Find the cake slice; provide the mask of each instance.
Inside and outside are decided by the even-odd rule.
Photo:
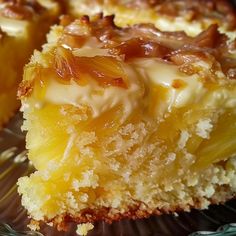
[[[9,1],[0,1],[0,26],[1,30],[0,35],[0,60],[1,64],[0,77],[0,128],[16,110],[20,105],[16,98],[17,88],[22,78],[24,65],[29,62],[30,56],[35,48],[39,48],[46,38],[45,35],[49,30],[50,25],[54,23],[57,15],[59,14],[59,6],[56,2],[47,0],[34,1],[17,1],[11,0]]]
[[[232,4],[232,1],[226,0],[182,0],[161,0],[159,1],[143,0],[134,1],[130,0],[106,0],[102,1],[98,0],[68,0],[66,3],[68,13],[76,16],[80,16],[86,14],[92,16],[101,12],[105,15],[115,14],[115,23],[120,26],[132,25],[139,23],[152,23],[161,30],[166,31],[184,31],[191,36],[195,36],[204,30],[212,24],[217,24],[220,26],[219,30],[223,32],[227,32],[231,35],[236,32],[236,17],[235,10]]]
[[[161,32],[150,24],[141,24],[123,28],[119,28],[114,25],[112,16],[103,17],[92,22],[85,16],[72,22],[67,17],[62,19],[61,24],[53,27],[41,52],[36,51],[24,71],[24,79],[19,89],[19,94],[25,119],[23,129],[27,131],[26,139],[29,158],[37,170],[28,177],[21,177],[18,182],[18,190],[22,197],[22,203],[33,220],[52,223],[59,228],[65,227],[68,222],[86,223],[101,220],[110,222],[124,218],[136,218],[194,208],[206,208],[209,204],[223,202],[235,196],[236,188],[236,116],[235,112],[236,100],[236,86],[235,41],[230,41],[226,35],[219,33],[217,25],[213,25],[196,37],[191,37],[179,32]]]

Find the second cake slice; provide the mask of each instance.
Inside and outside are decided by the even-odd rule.
[[[56,18],[60,11],[59,5],[54,1],[43,0],[37,1],[13,1],[1,1],[0,6],[0,25],[1,29],[0,36],[0,61],[1,65],[0,76],[0,128],[14,113],[19,108],[20,103],[16,98],[17,88],[23,76],[23,67],[29,60],[34,49],[39,49],[41,45],[46,39],[46,34],[49,30],[51,25],[56,22]]]

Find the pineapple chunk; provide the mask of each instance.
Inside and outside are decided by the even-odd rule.
[[[219,33],[216,25],[211,26],[204,32],[193,38],[181,33],[182,41],[178,41],[180,33],[169,33],[159,31],[150,25],[136,25],[132,27],[119,28],[114,25],[112,17],[107,16],[91,22],[87,16],[69,23],[62,20],[63,25],[54,26],[41,52],[35,52],[30,62],[25,68],[24,79],[19,90],[25,120],[23,127],[27,132],[27,147],[29,151],[29,158],[37,170],[31,176],[19,179],[18,190],[22,197],[22,203],[34,220],[50,222],[60,226],[69,221],[84,223],[100,220],[112,221],[126,217],[135,218],[145,217],[153,213],[170,212],[179,209],[189,210],[190,207],[205,208],[212,202],[224,201],[235,195],[236,167],[235,163],[236,145],[234,137],[236,130],[236,81],[231,73],[235,68],[235,63],[226,64],[235,60],[230,49],[236,46],[230,43],[225,35]]]

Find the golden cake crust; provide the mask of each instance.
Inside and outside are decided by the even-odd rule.
[[[141,202],[137,202],[136,206],[132,206],[129,210],[122,213],[119,212],[115,209],[103,207],[99,209],[86,209],[80,212],[79,215],[61,215],[49,221],[45,220],[46,223],[51,223],[60,230],[66,231],[70,223],[73,222],[78,224],[87,223],[93,223],[99,221],[104,221],[110,224],[115,221],[118,221],[124,219],[130,219],[134,220],[138,219],[147,218],[153,215],[158,215],[176,213],[184,211],[189,211],[192,209],[202,209],[206,208],[205,204],[207,199],[212,204],[220,204],[226,202],[226,201],[236,197],[235,193],[231,192],[229,188],[225,187],[221,187],[218,194],[223,193],[223,197],[219,198],[216,194],[213,198],[209,199],[204,198],[194,199],[193,204],[191,205],[182,204],[178,204],[169,208],[164,207],[155,209],[150,208]],[[32,221],[31,224],[38,224],[37,220],[36,222]]]

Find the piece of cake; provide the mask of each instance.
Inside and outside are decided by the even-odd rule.
[[[118,29],[114,24],[112,15],[91,21],[86,16],[71,22],[68,17],[62,19],[61,25],[53,27],[41,52],[35,52],[29,64],[25,67],[24,78],[19,90],[25,122],[22,128],[27,131],[26,139],[29,158],[37,170],[28,177],[21,177],[18,182],[18,190],[22,197],[22,203],[33,220],[52,223],[62,229],[69,222],[85,223],[103,220],[110,222],[124,218],[142,218],[151,215],[195,208],[206,208],[209,204],[223,202],[235,196],[236,188],[236,138],[236,72],[235,41],[230,41],[227,36],[218,32],[217,25],[213,25],[196,37],[191,37],[179,32],[161,32],[150,24],[142,24]]]
[[[31,1],[19,1],[9,0],[7,1],[0,1],[0,26],[1,30],[0,35],[0,60],[1,64],[0,77],[0,128],[19,107],[20,103],[16,98],[17,88],[22,78],[24,65],[29,62],[30,56],[35,48],[40,48],[40,46],[46,39],[45,35],[49,30],[50,25],[54,23],[59,11],[59,7],[58,3],[49,0]]]
[[[68,0],[66,3],[68,13],[76,16],[80,16],[86,14],[92,16],[102,12],[106,15],[115,14],[115,23],[120,26],[132,25],[139,23],[153,23],[159,29],[163,31],[184,31],[191,36],[195,36],[207,28],[212,24],[217,24],[220,26],[219,30],[223,32],[229,32],[230,35],[236,32],[236,16],[234,8],[231,1],[225,0],[168,0],[153,1],[151,0],[140,0],[136,1],[128,0],[102,0],[104,1],[96,0]]]

